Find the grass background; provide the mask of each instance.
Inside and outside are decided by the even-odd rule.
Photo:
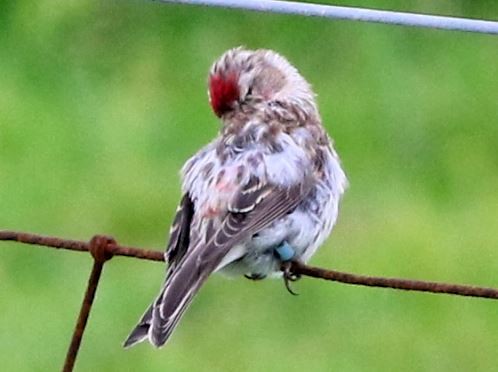
[[[339,222],[330,239],[312,260],[312,264],[360,273],[498,286],[498,39],[492,36],[171,5],[140,1],[41,1],[0,2],[0,227],[85,240],[95,233],[108,233],[124,244],[162,249],[179,195],[178,170],[186,159],[216,134],[219,125],[206,100],[206,75],[211,64],[224,50],[238,45],[275,49],[290,59],[313,85],[317,93],[324,122],[334,139],[351,184],[343,203]],[[117,257],[107,264],[77,364],[78,371],[146,370],[311,371],[491,371],[498,365],[498,307],[491,301],[350,287],[304,279],[295,286],[301,296],[289,296],[280,281],[253,282],[212,277],[192,306],[167,347],[157,352],[145,344],[124,352],[120,344],[159,288],[164,270],[161,265]],[[5,371],[58,370],[62,364],[92,262],[89,256],[2,243],[0,251],[0,364]],[[497,1],[374,1],[358,0],[346,4],[498,20]]]

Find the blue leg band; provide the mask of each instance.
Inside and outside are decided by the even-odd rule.
[[[282,261],[287,261],[291,260],[294,256],[295,254],[294,250],[287,242],[283,242],[282,245],[278,246],[275,250],[279,257]]]

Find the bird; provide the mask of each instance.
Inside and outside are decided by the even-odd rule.
[[[156,347],[164,346],[196,294],[212,273],[216,272],[258,280],[268,277],[283,277],[288,288],[288,281],[297,279],[289,269],[291,260],[306,263],[328,236],[337,220],[339,204],[348,182],[331,139],[322,124],[314,93],[310,85],[285,57],[269,49],[250,50],[241,46],[227,51],[211,66],[208,79],[208,92],[211,108],[221,122],[218,135],[188,160],[182,168],[182,196],[172,224],[165,256],[168,266],[166,277],[158,295],[145,312],[124,343],[128,347],[147,340]]]

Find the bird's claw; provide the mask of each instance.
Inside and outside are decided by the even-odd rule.
[[[265,279],[266,277],[266,275],[254,273],[250,273],[252,274],[245,274],[244,277],[250,280],[256,281]]]
[[[293,291],[290,285],[290,283],[299,280],[301,276],[298,274],[293,273],[291,269],[292,265],[292,261],[287,261],[282,264],[282,267],[284,283],[284,284],[289,293],[293,295],[298,295],[298,293]]]
[[[275,248],[274,251],[277,257],[282,261],[282,265],[283,277],[285,286],[289,293],[293,295],[298,295],[298,293],[294,292],[289,284],[298,280],[301,276],[294,274],[291,270],[292,264],[292,260],[295,255],[295,251],[288,243],[284,241],[281,245]]]

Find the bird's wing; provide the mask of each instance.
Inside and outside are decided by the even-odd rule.
[[[226,216],[218,229],[207,228],[207,240],[198,242],[188,249],[172,271],[153,306],[151,328],[148,333],[152,343],[157,346],[161,346],[165,343],[194,296],[207,278],[216,268],[223,258],[231,248],[247,239],[297,207],[310,190],[314,182],[314,178],[310,175],[300,183],[287,187],[262,183],[259,179],[253,178],[242,188],[229,206]]]
[[[190,238],[190,229],[194,211],[194,205],[188,193],[185,193],[182,198],[176,212],[176,214],[170,229],[170,237],[165,254],[165,258],[169,266],[168,270],[169,272],[173,271],[176,265],[182,258],[185,254],[189,246]]]

